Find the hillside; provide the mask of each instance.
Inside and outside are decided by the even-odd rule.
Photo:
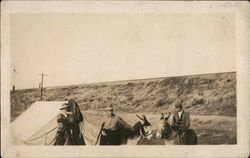
[[[45,88],[44,93],[44,100],[49,101],[57,101],[71,99],[71,98],[76,99],[82,110],[91,109],[101,109],[111,104],[115,107],[117,111],[136,112],[167,112],[173,110],[174,102],[177,98],[182,98],[184,101],[184,106],[187,111],[194,115],[211,115],[236,116],[236,72],[229,72],[227,73],[223,73],[200,75],[174,77],[170,77],[154,79],[137,80],[89,84],[59,87],[53,87]],[[25,110],[34,102],[40,100],[40,89],[25,89],[21,90],[11,91],[11,120],[13,120]]]

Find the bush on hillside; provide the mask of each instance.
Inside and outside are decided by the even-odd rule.
[[[194,106],[200,104],[204,104],[205,102],[206,101],[202,98],[194,98],[192,102],[193,107]]]
[[[127,82],[127,86],[135,86],[135,83],[133,83],[129,82],[128,84]]]
[[[155,106],[158,107],[162,107],[165,103],[166,102],[162,99],[160,99],[157,101]]]
[[[174,102],[176,99],[176,97],[167,97],[166,100],[166,104],[170,104],[169,105],[173,103],[174,103]]]

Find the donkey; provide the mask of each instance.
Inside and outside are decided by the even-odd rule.
[[[111,143],[118,145],[136,145],[140,139],[144,138],[145,139],[150,139],[153,137],[152,132],[150,128],[151,125],[147,119],[145,115],[144,115],[141,117],[137,115],[136,115],[140,120],[131,128],[121,128],[118,130],[114,131],[112,131],[116,133],[111,133],[117,136],[108,138]],[[105,144],[105,140],[101,137],[100,142],[100,144]]]
[[[148,120],[144,114],[142,117],[136,115],[140,120],[133,126],[133,130],[126,130],[126,129],[121,132],[122,138],[122,145],[136,145],[140,139],[151,139],[153,136],[151,129],[151,125],[149,121]]]
[[[162,114],[158,128],[158,130],[156,136],[158,138],[164,139],[164,144],[174,145],[196,145],[197,143],[197,136],[193,129],[189,129],[187,130],[184,135],[180,135],[173,129],[169,123],[169,119],[171,115],[171,113],[169,113],[167,117],[163,117],[165,116]],[[185,137],[185,139],[184,143],[185,144],[181,143],[184,142],[179,140],[183,138],[181,137]]]

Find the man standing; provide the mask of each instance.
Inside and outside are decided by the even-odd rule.
[[[54,144],[55,145],[70,145],[70,134],[69,121],[67,117],[67,116],[71,114],[70,112],[67,112],[68,104],[64,103],[60,109],[60,113],[57,116],[57,123],[58,129],[56,135],[56,140]]]
[[[121,145],[122,143],[122,139],[121,130],[126,129],[132,131],[133,129],[130,125],[125,122],[121,117],[114,114],[114,110],[111,106],[105,109],[105,110],[107,114],[107,118],[104,119],[102,126],[100,145]]]
[[[190,126],[190,119],[189,112],[188,114],[185,110],[184,112],[183,105],[182,107],[183,102],[182,100],[178,100],[176,104],[175,103],[175,107],[176,111],[175,111],[173,119],[171,125],[176,132],[177,132],[179,139],[179,144],[184,144],[186,143],[186,139],[185,135],[188,130]]]

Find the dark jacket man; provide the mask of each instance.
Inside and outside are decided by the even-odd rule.
[[[188,130],[190,126],[190,120],[189,113],[188,113],[184,111],[183,111],[180,116],[179,118],[178,112],[175,112],[173,120],[174,124],[173,122],[174,129],[178,132],[184,132]]]
[[[178,103],[175,106],[176,110],[174,114],[173,121],[172,119],[172,124],[171,124],[175,130],[176,131],[179,133],[181,133],[185,132],[189,129],[190,125],[190,117],[188,112],[187,114],[186,110],[185,112],[182,106],[182,101]]]
[[[185,112],[183,109],[182,104],[182,100],[178,102],[177,102],[176,106],[175,104],[176,111],[175,111],[173,119],[171,125],[176,132],[177,132],[178,136],[179,144],[186,144],[187,142],[187,135],[186,135],[188,130],[190,126],[190,120],[189,113]]]

